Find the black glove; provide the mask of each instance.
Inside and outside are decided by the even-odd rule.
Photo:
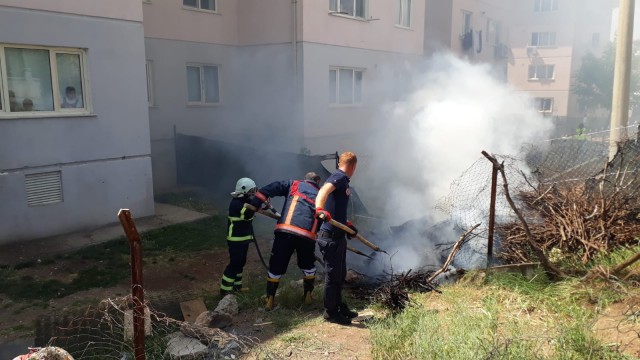
[[[350,228],[354,233],[353,235],[347,233],[346,235],[348,239],[352,239],[354,237],[358,234],[358,230],[355,226],[351,221],[347,221],[346,226]]]

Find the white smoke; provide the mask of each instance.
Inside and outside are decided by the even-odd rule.
[[[373,178],[378,192],[385,195],[385,218],[395,224],[422,216],[434,216],[434,207],[437,201],[448,194],[452,182],[479,158],[482,150],[498,154],[517,154],[523,144],[544,140],[552,124],[534,110],[531,98],[492,76],[492,69],[486,65],[471,64],[451,55],[439,55],[430,60],[426,72],[415,80],[416,90],[408,97],[408,101],[387,105],[386,118],[377,125],[378,131],[376,144],[367,151],[371,155]],[[488,179],[477,179],[482,183]]]
[[[409,220],[424,217],[421,221],[425,228],[447,217],[436,212],[435,205],[450,192],[451,183],[481,157],[482,150],[497,154],[516,155],[524,144],[544,140],[551,127],[551,122],[536,112],[529,97],[494,77],[489,66],[468,63],[451,55],[442,54],[431,59],[424,74],[415,78],[414,90],[406,101],[386,105],[385,117],[376,124],[377,130],[368,152],[368,168],[357,175],[367,179],[368,191],[360,191],[376,194],[377,200],[383,202],[384,217],[392,225],[399,225]],[[443,240],[454,242],[462,234],[440,228],[432,239],[425,239],[415,234],[405,239],[391,239],[380,246],[395,254],[391,264],[396,272],[437,264],[440,251],[433,245]],[[480,214],[482,209],[468,209],[469,204],[457,204],[467,215]],[[478,190],[490,181],[490,169],[485,177],[477,179]],[[476,244],[470,244],[466,247],[482,252],[486,239]],[[470,255],[474,263],[482,262],[482,256]],[[475,223],[486,222],[486,219],[474,219]]]

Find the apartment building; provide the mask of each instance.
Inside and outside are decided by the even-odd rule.
[[[529,0],[526,6],[522,5],[514,9],[512,27],[509,39],[509,43],[513,57],[508,66],[508,81],[517,88],[528,93],[532,98],[535,109],[545,116],[550,116],[576,126],[586,115],[585,111],[579,107],[577,99],[571,90],[573,74],[579,69],[582,57],[589,51],[599,56],[610,42],[611,24],[611,16],[614,3],[610,0]]]
[[[58,0],[0,0],[0,200],[0,243],[50,236],[115,222],[118,208],[129,207],[136,217],[151,216],[154,212],[147,103],[145,97],[144,46],[141,3],[128,0]]]
[[[424,31],[424,0],[323,0],[313,1],[279,0],[151,0],[143,3],[149,96],[149,112],[155,189],[161,191],[176,185],[174,132],[260,147],[297,152],[303,147],[314,153],[335,152],[349,147],[350,137],[366,130],[374,105],[393,97],[396,90],[383,84],[384,79],[407,77],[410,64],[422,58]]]
[[[424,47],[425,55],[429,56],[441,51],[450,51],[473,62],[479,62],[492,64],[496,77],[506,80],[507,74],[507,64],[511,54],[507,43],[512,18],[510,13],[514,5],[514,0],[427,0],[425,8],[425,28]]]

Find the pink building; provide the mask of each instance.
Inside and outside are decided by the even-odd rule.
[[[579,69],[582,57],[589,52],[599,55],[610,42],[611,20],[613,1],[609,0],[531,0],[528,5],[515,8],[509,40],[513,56],[508,66],[508,81],[519,89],[528,92],[534,100],[534,106],[542,114],[559,118],[570,118],[577,124],[586,114],[578,105],[576,97],[571,90],[573,74]]]
[[[374,89],[373,84],[397,71],[398,64],[421,59],[423,51],[425,0],[330,0],[307,1],[277,0],[149,0],[144,3],[144,23],[149,85],[149,107],[155,187],[161,190],[176,185],[173,129],[180,133],[295,152],[304,147],[315,153],[327,153],[343,150],[350,146],[350,137],[365,130],[374,105],[393,95],[393,89]]]

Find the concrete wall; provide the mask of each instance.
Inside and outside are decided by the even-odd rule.
[[[611,19],[612,3],[608,0],[566,0],[559,2],[558,10],[549,12],[533,12],[533,6],[521,6],[516,9],[513,28],[510,34],[509,42],[512,48],[513,61],[509,65],[508,74],[509,82],[519,89],[526,91],[533,97],[554,97],[554,110],[551,115],[559,117],[582,117],[582,113],[577,109],[575,96],[571,93],[572,76],[579,67],[583,56],[589,51],[600,54],[608,42]],[[551,81],[528,81],[528,66],[532,64],[553,64],[555,68],[555,78]],[[531,32],[556,32],[556,46],[548,47],[537,47],[534,53],[527,53],[527,47],[531,42]],[[598,46],[592,46],[591,42],[593,33],[600,33],[600,42]]]
[[[396,100],[393,96],[398,89],[394,76],[397,69],[405,69],[410,73],[412,66],[422,58],[418,55],[408,55],[327,45],[304,43],[304,126],[305,144],[314,154],[335,152],[337,147],[342,149],[349,148],[349,137],[366,132],[373,123],[372,119],[385,103],[391,103]],[[346,105],[333,105],[329,103],[329,69],[333,66],[364,69],[362,87],[362,104]]]
[[[134,21],[142,21],[142,8],[138,1],[124,0],[111,0],[107,1],[101,0],[57,0],[53,1],[49,0],[0,0],[0,6],[3,6],[46,11],[73,14],[101,17]]]
[[[411,28],[404,28],[396,26],[397,6],[397,1],[379,0],[367,0],[367,6],[366,17],[369,21],[347,17],[329,13],[329,1],[304,1],[303,6],[303,16],[304,20],[301,39],[305,42],[336,45],[347,47],[404,53],[423,54],[425,0],[412,0],[412,9]]]
[[[203,11],[183,6],[183,0],[155,0],[144,4],[144,27],[145,37],[152,38],[180,40],[206,43],[232,45],[238,43],[237,21],[237,2],[233,0],[217,0],[218,8],[216,12]]]
[[[89,49],[87,58],[89,86],[94,115],[75,117],[0,119],[0,198],[0,218],[8,220],[0,223],[0,243],[58,234],[117,221],[116,215],[118,208],[129,207],[137,218],[153,214],[153,193],[151,183],[151,168],[148,115],[145,85],[143,30],[141,22],[81,16],[5,7],[0,7],[0,30],[3,42]],[[25,174],[59,170],[62,174],[64,202],[36,207],[26,207]]]
[[[302,126],[294,118],[292,55],[290,44],[236,47],[221,45],[147,38],[145,42],[147,60],[153,61],[153,74],[154,106],[149,109],[152,147],[154,162],[154,184],[157,191],[163,191],[175,186],[175,154],[172,142],[174,125],[179,133],[238,143],[252,144],[296,152],[302,144]],[[187,90],[186,67],[187,63],[219,65],[221,104],[207,106],[187,105]]]

